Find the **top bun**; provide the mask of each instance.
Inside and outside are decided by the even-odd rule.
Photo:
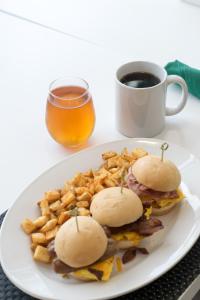
[[[142,203],[139,197],[132,191],[124,187],[121,194],[121,187],[110,187],[112,188],[107,188],[101,191],[94,196],[90,208],[90,210],[94,219],[102,225],[106,225],[112,227],[119,227],[131,223],[135,221],[141,217],[143,213],[143,208]]]
[[[55,250],[58,257],[61,261],[70,266],[77,268],[87,266],[93,263],[99,259],[104,253],[107,247],[107,238],[105,233],[101,226],[96,222],[93,218],[85,216],[77,216],[78,220],[79,232],[77,232],[76,222],[75,218],[71,218],[63,224],[56,235],[55,242]]]
[[[167,160],[161,161],[160,157],[148,155],[137,160],[132,167],[132,174],[136,177],[137,181],[147,187],[156,191],[169,192],[177,189],[180,184],[181,180],[181,176],[179,171],[175,165],[171,161]]]

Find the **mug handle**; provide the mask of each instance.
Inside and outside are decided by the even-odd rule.
[[[185,81],[182,77],[175,75],[170,75],[168,76],[167,77],[167,87],[170,84],[174,83],[180,85],[182,89],[181,101],[177,107],[173,108],[166,107],[165,111],[165,115],[167,116],[171,116],[176,114],[180,112],[184,107],[187,101],[188,95],[188,90],[187,85]]]

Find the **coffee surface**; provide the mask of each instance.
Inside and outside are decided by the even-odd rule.
[[[130,87],[137,88],[145,88],[154,86],[160,83],[160,79],[154,75],[150,73],[142,72],[134,72],[132,73],[126,74],[126,75],[122,77],[120,81],[124,84]]]

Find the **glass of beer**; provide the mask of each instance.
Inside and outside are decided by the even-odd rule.
[[[74,147],[79,146],[85,143],[91,135],[94,128],[95,122],[95,113],[92,98],[89,89],[88,83],[84,80],[80,78],[66,77],[54,81],[50,84],[48,97],[47,101],[46,112],[46,124],[49,132],[55,141],[67,147]]]

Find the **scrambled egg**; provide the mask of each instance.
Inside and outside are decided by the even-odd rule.
[[[126,240],[131,241],[133,242],[133,246],[137,246],[143,238],[144,237],[135,232],[120,232],[122,233],[113,234],[112,237],[114,240],[121,241]]]
[[[113,266],[114,256],[111,257],[102,262],[97,263],[91,266],[92,269],[96,269],[97,271],[101,271],[103,272],[102,281],[108,281],[110,278],[113,268]],[[85,268],[74,272],[74,274],[75,276],[83,280],[90,281],[97,281],[98,279],[95,274],[91,273],[88,269],[89,268]]]
[[[122,265],[122,261],[120,257],[116,257],[115,263],[116,261],[116,267],[118,272],[121,272],[123,268]]]
[[[152,205],[154,206],[154,205],[158,208],[159,207],[165,207],[173,203],[177,203],[184,199],[185,197],[185,196],[181,190],[179,189],[177,189],[178,198],[171,199],[169,198],[163,198],[162,200],[162,198],[158,200],[157,199],[155,204]],[[152,196],[145,196],[141,197],[141,200],[151,200],[152,198]],[[147,215],[145,215],[147,218],[148,219]]]
[[[178,198],[172,199],[159,199],[157,202],[157,203],[159,206],[160,207],[165,207],[173,203],[177,203],[184,199],[185,195],[183,193],[179,188],[177,191],[178,194]]]
[[[152,213],[152,206],[148,208],[147,207],[144,214],[147,220],[149,220],[150,217]]]

